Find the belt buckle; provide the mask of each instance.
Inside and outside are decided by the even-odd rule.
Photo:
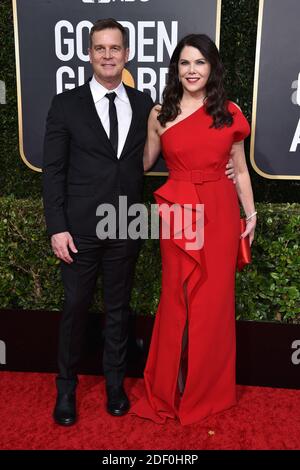
[[[203,171],[199,170],[192,170],[191,177],[191,179],[192,183],[197,184],[202,184],[204,180],[204,176]]]

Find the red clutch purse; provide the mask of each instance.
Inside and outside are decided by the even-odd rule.
[[[237,260],[237,271],[241,271],[246,265],[251,263],[251,252],[249,240],[249,234],[247,237],[243,238],[240,239],[240,241]],[[245,218],[241,218],[243,219],[240,219],[240,230],[242,234],[245,231],[246,227],[246,222]]]

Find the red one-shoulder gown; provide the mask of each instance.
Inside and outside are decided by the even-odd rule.
[[[219,129],[211,128],[212,120],[203,106],[186,118],[168,128],[161,137],[162,150],[169,173],[168,181],[154,193],[158,204],[193,204],[204,204],[204,245],[198,249],[186,249],[186,240],[177,236],[161,240],[162,272],[162,288],[160,301],[155,320],[150,349],[144,374],[145,393],[134,405],[131,413],[163,424],[167,418],[178,418],[183,425],[196,422],[211,414],[228,408],[236,403],[235,360],[235,275],[240,232],[240,211],[235,184],[225,176],[225,169],[232,144],[246,138],[250,131],[249,124],[240,109],[230,101],[227,108],[233,113],[233,126]],[[186,371],[184,388],[180,394],[178,378]]]

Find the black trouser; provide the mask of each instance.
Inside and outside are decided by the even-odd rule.
[[[64,307],[60,325],[58,360],[59,372],[57,380],[58,390],[64,391],[74,387],[77,381],[77,369],[86,327],[88,309],[92,301],[99,269],[102,271],[104,300],[106,318],[104,352],[103,357],[103,368],[107,385],[121,385],[125,374],[128,332],[128,321],[130,297],[135,264],[141,242],[129,239],[125,240],[100,240],[96,237],[73,236],[74,243],[78,250],[77,254],[70,253],[75,262],[68,264],[62,261],[61,266],[65,295]]]

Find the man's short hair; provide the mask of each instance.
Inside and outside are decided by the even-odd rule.
[[[123,42],[124,48],[128,48],[128,43],[127,32],[126,30],[119,22],[112,18],[108,18],[106,19],[100,19],[96,21],[90,31],[90,49],[92,46],[92,39],[93,35],[95,32],[107,29],[118,29],[121,33],[123,38]]]

